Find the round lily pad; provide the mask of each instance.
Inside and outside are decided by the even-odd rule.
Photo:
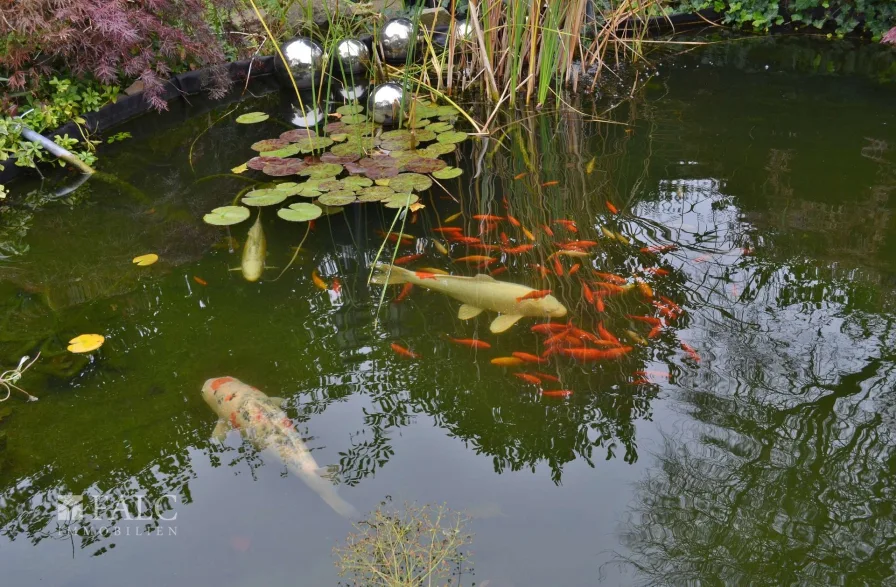
[[[252,150],[260,152],[270,152],[288,146],[290,141],[278,138],[276,139],[268,139],[255,142],[250,147]]]
[[[235,120],[236,122],[242,124],[251,124],[263,122],[269,118],[268,114],[261,112],[251,112],[238,116]]]
[[[440,116],[456,116],[460,113],[454,106],[448,105],[445,105],[437,107],[437,111]]]
[[[446,167],[447,163],[441,159],[433,158],[420,158],[407,162],[404,166],[405,170],[417,173],[432,173]]]
[[[347,140],[349,136],[347,133],[334,133],[329,135],[331,139],[337,142],[342,142]]]
[[[300,151],[305,153],[324,149],[332,145],[334,141],[328,137],[311,137],[295,142],[294,145],[298,147]]]
[[[434,172],[432,174],[433,178],[445,180],[454,178],[460,176],[463,172],[463,170],[459,168],[450,166]]]
[[[322,214],[322,209],[315,204],[307,203],[295,203],[286,208],[278,209],[277,214],[281,219],[292,222],[301,222],[313,220]]]
[[[321,209],[324,215],[331,215],[339,213],[344,211],[344,207],[338,206],[330,206],[323,204],[318,205]]]
[[[70,340],[67,349],[69,352],[76,353],[83,353],[90,352],[99,348],[104,343],[105,337],[98,334],[82,334]]]
[[[403,139],[392,139],[381,141],[379,147],[384,150],[389,151],[402,151],[411,149],[413,145],[413,139],[410,137]]]
[[[340,121],[332,122],[325,125],[323,130],[328,134],[341,133],[348,133],[348,125],[347,125]]]
[[[422,128],[415,131],[414,136],[418,143],[423,143],[435,140],[437,136],[436,132],[432,131],[428,127]]]
[[[337,108],[335,112],[344,116],[363,113],[364,107],[358,104],[346,104]]]
[[[280,135],[280,139],[283,139],[289,142],[298,142],[309,138],[313,138],[318,136],[314,130],[310,129],[295,129],[286,131]]]
[[[426,106],[418,107],[413,110],[417,119],[428,119],[439,115],[439,111],[438,107],[428,105]]]
[[[270,157],[284,157],[282,158],[290,157],[299,153],[299,148],[294,144],[289,144],[287,146],[270,151],[261,152],[261,156]]]
[[[398,161],[388,155],[376,154],[359,160],[358,164],[365,168],[380,167],[398,167]]]
[[[382,201],[385,207],[392,208],[401,208],[416,203],[419,199],[418,195],[407,193],[397,193]]]
[[[396,193],[391,187],[383,186],[373,186],[362,189],[359,193],[359,197],[384,199],[392,196]]]
[[[388,186],[397,192],[423,191],[432,187],[432,180],[427,176],[415,173],[402,173],[388,180]]]
[[[249,218],[251,211],[247,208],[242,206],[226,206],[213,209],[210,213],[204,215],[203,220],[209,224],[219,226],[227,226],[237,224]]]
[[[427,130],[430,130],[436,133],[440,133],[452,130],[454,125],[446,122],[433,122],[426,127]]]
[[[334,192],[333,193],[323,194],[317,201],[323,204],[330,206],[342,206],[350,204],[356,201],[355,195],[350,193],[346,194],[338,194]]]
[[[438,118],[439,121],[448,122],[453,124],[457,119],[459,117],[455,114],[456,115],[440,115]]]
[[[297,174],[308,167],[302,160],[296,159],[278,159],[278,160],[267,164],[262,168],[262,172],[267,175],[274,177],[280,177]]]
[[[343,116],[340,120],[343,123],[348,125],[359,124],[367,121],[368,117],[363,114],[352,114]]]
[[[438,135],[437,140],[438,142],[443,143],[452,144],[461,142],[467,139],[469,135],[467,133],[460,131],[447,131]]]
[[[297,195],[304,189],[304,185],[292,182],[285,182],[276,186],[276,191],[283,193],[287,197]]]
[[[371,186],[373,182],[369,178],[363,177],[353,176],[343,178],[342,183],[348,188],[359,189]]]
[[[411,131],[407,129],[397,129],[388,131],[381,134],[380,137],[382,140],[403,139],[409,139],[411,136]]]
[[[354,162],[360,159],[361,155],[357,153],[346,155],[336,155],[331,152],[321,154],[320,159],[321,163],[334,163],[341,164]]]
[[[415,129],[424,127],[430,124],[431,121],[425,118],[417,118],[417,119],[410,121],[408,126]]]
[[[391,192],[390,194],[384,195],[376,193],[370,194],[366,194],[362,193],[357,196],[357,201],[361,203],[378,202],[383,200],[389,197],[395,193]]]
[[[245,165],[250,169],[261,171],[267,164],[278,163],[284,161],[284,159],[277,157],[263,157],[257,156],[249,160]]]
[[[454,152],[456,149],[456,143],[440,143],[436,142],[426,147],[426,151],[437,154],[437,156],[446,154]]]
[[[243,203],[250,206],[268,206],[278,204],[282,202],[288,197],[285,191],[277,189],[259,189],[250,192],[241,199]]]
[[[363,152],[363,148],[359,143],[346,142],[335,145],[330,149],[330,153],[337,156],[359,155]]]
[[[364,168],[362,173],[371,179],[377,179],[397,176],[399,172],[399,167],[388,166],[390,167],[376,167]]]
[[[301,171],[299,174],[305,176],[315,179],[320,179],[334,177],[342,173],[344,169],[342,165],[331,163],[322,163],[322,164],[309,167]]]

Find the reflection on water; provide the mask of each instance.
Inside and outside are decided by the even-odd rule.
[[[138,191],[93,181],[70,195],[78,205],[32,199],[32,205],[4,210],[5,233],[16,237],[0,270],[2,365],[40,350],[43,358],[20,382],[40,402],[0,404],[0,434],[0,526],[4,567],[24,584],[38,576],[53,584],[106,584],[139,573],[134,585],[159,579],[158,560],[195,584],[336,584],[329,549],[350,530],[278,463],[231,435],[222,446],[208,441],[215,419],[198,394],[209,377],[232,375],[288,402],[285,409],[320,465],[338,464],[341,496],[367,510],[388,496],[501,514],[474,516],[476,580],[501,585],[589,585],[602,570],[607,583],[883,583],[893,574],[893,325],[894,229],[889,199],[896,189],[896,126],[886,63],[863,47],[852,54],[839,45],[746,43],[710,46],[660,63],[659,74],[614,108],[579,100],[576,113],[507,116],[502,133],[457,153],[466,174],[433,189],[426,208],[409,220],[405,231],[419,238],[399,253],[425,252],[418,264],[471,275],[477,270],[447,261],[430,244],[447,218],[461,210],[466,235],[488,229],[472,215],[514,216],[482,236],[485,243],[537,244],[531,251],[502,257],[503,279],[552,290],[577,326],[591,333],[603,325],[634,348],[622,360],[590,363],[555,357],[531,369],[560,379],[544,388],[573,390],[568,398],[548,398],[489,359],[548,349],[529,318],[498,337],[487,331],[492,315],[461,322],[456,301],[418,287],[396,304],[394,287],[377,313],[380,289],[367,286],[368,271],[392,215],[373,203],[320,219],[293,267],[277,281],[278,268],[250,285],[235,270],[248,225],[221,230],[200,223],[203,212],[229,201],[249,181],[223,173],[247,159],[249,145],[283,126],[211,124],[225,111],[209,112],[162,130],[135,125],[129,150],[107,154],[102,161]],[[588,270],[642,281],[684,311],[659,332],[627,316],[663,316],[638,290],[605,297],[602,312],[581,286],[610,280]],[[112,504],[142,499],[162,506],[146,520],[131,520],[127,509],[86,507],[82,519],[59,520],[59,497],[66,494],[104,495]],[[303,234],[265,215],[270,266],[285,267]],[[538,265],[554,269],[556,242],[598,241],[587,257],[560,258],[564,275],[542,276]],[[107,344],[89,359],[64,352],[68,339],[83,332],[103,332]],[[177,532],[160,540],[92,531],[99,527]],[[310,278],[315,267],[325,281],[342,280],[341,294],[317,290]],[[446,336],[487,340],[493,348],[476,350],[453,344]],[[290,114],[270,95],[244,107]],[[424,358],[408,361],[390,351],[392,341],[408,346]],[[138,270],[130,258],[158,251],[161,262]],[[193,149],[192,169],[185,155],[198,131],[212,126]],[[620,124],[600,124],[584,113],[602,113]],[[483,253],[454,244],[452,256]],[[574,234],[556,220],[575,222]]]

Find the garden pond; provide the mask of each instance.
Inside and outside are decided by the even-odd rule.
[[[320,466],[334,465],[339,496],[364,513],[381,503],[444,503],[470,517],[470,565],[461,583],[505,587],[683,583],[878,584],[894,581],[896,557],[896,296],[896,53],[840,40],[747,38],[703,46],[682,45],[657,57],[654,70],[592,97],[569,98],[571,108],[501,114],[489,139],[470,137],[439,157],[463,172],[418,192],[422,205],[392,226],[397,210],[375,201],[331,209],[309,224],[283,221],[275,212],[303,195],[260,209],[268,256],[261,280],[248,282],[240,271],[242,251],[256,217],[223,228],[203,222],[203,216],[263,182],[297,180],[236,169],[256,154],[249,146],[292,129],[289,96],[262,86],[240,102],[216,103],[198,98],[116,128],[133,138],[101,148],[98,169],[106,175],[59,196],[37,179],[16,183],[2,216],[0,364],[12,369],[23,355],[42,355],[16,384],[40,399],[29,403],[17,392],[0,405],[0,562],[8,585],[102,586],[107,585],[336,585],[333,549],[353,528],[279,461],[230,433],[223,442],[210,439],[217,417],[199,393],[206,379],[229,375],[285,401],[284,411]],[[371,285],[367,279],[379,251],[381,260],[421,254],[403,266],[427,275],[484,273],[550,293],[568,309],[559,346],[531,328],[548,320],[526,316],[503,333],[490,332],[494,311],[461,321],[458,300],[425,288]],[[102,334],[106,342],[91,354],[68,353],[68,340],[85,333]],[[495,365],[515,352],[545,357],[542,363]],[[236,115],[259,111],[271,116],[258,124],[235,124]],[[163,506],[137,520],[131,506],[139,502]],[[380,250],[387,232],[412,235]],[[158,262],[138,267],[131,259],[152,252]],[[450,338],[483,340],[490,348],[474,348]],[[457,129],[473,132],[463,118],[445,116]],[[66,495],[85,495],[79,512]]]

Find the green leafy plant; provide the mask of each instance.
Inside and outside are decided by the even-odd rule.
[[[335,546],[336,563],[340,576],[349,578],[349,585],[401,587],[462,585],[464,573],[472,574],[467,554],[462,550],[472,542],[472,535],[466,529],[469,519],[460,513],[451,511],[444,505],[422,505],[406,504],[402,511],[390,509],[388,499],[383,502],[364,520],[353,525],[356,531],[348,535],[345,544]]]

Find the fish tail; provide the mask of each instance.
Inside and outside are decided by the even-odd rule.
[[[379,263],[375,268],[374,273],[370,280],[370,283],[380,285],[387,285],[402,284],[411,281],[408,277],[412,272],[396,266],[383,263]]]

